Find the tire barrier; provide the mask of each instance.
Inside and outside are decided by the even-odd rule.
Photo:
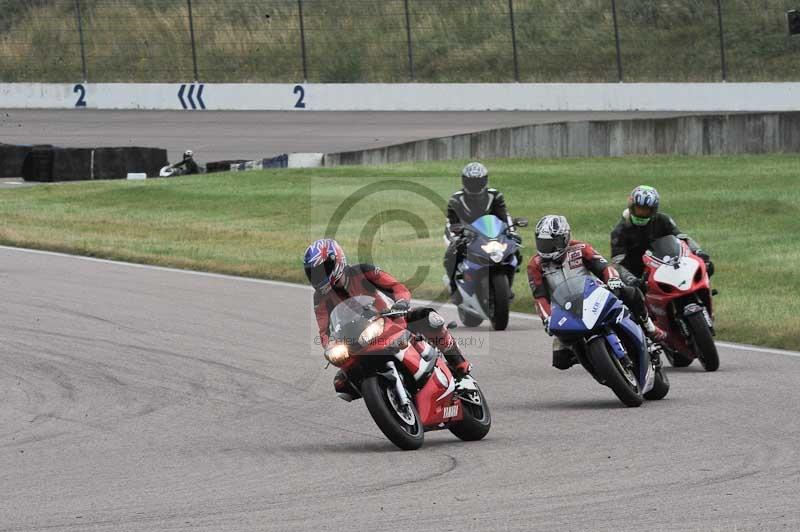
[[[211,161],[206,164],[206,173],[227,172],[231,170],[232,166],[236,165],[237,166],[248,161],[245,159],[237,159],[235,160]]]
[[[3,177],[23,177],[26,181],[49,182],[107,179],[125,179],[130,172],[146,173],[148,177],[158,177],[160,168],[168,164],[166,150],[157,148],[126,147],[122,148],[62,148],[49,145],[37,145],[35,146],[15,146],[16,151],[1,147]],[[19,164],[19,168],[14,169],[14,164]],[[23,159],[19,153],[25,154]]]
[[[232,164],[229,169],[231,171],[243,171],[267,169],[280,168],[288,168],[289,164],[289,154],[283,154],[270,158],[266,158],[254,161],[248,161],[236,164]]]
[[[17,178],[22,177],[22,169],[26,158],[34,146],[28,145],[12,145],[0,143],[0,178]]]

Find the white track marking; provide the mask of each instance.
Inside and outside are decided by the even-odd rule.
[[[14,247],[0,245],[0,249],[15,252],[53,256],[77,260],[81,260],[113,265],[167,272],[172,272],[219,279],[301,289],[308,291],[312,290],[311,286],[281,281],[244,277],[231,275],[174,268],[135,263],[75,255],[65,253]],[[718,341],[717,346],[738,350],[742,350],[796,357],[800,357],[800,352]],[[521,320],[541,322],[537,315],[514,312],[510,312],[510,317]],[[433,303],[438,306],[456,311],[455,305],[448,303],[441,304]],[[422,304],[429,304],[431,301],[413,300]]]

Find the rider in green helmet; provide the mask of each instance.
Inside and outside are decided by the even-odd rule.
[[[714,273],[714,266],[708,254],[701,249],[698,243],[680,231],[672,218],[667,214],[658,212],[660,197],[658,191],[652,186],[640,185],[633,190],[628,199],[628,208],[624,211],[621,219],[611,233],[611,248],[612,262],[617,268],[623,281],[627,285],[642,288],[643,263],[642,257],[652,241],[664,236],[673,235],[682,240],[686,241],[692,251],[705,261],[709,276]]]

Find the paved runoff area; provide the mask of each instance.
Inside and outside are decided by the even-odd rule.
[[[0,110],[0,142],[11,144],[51,144],[63,147],[119,147],[132,146],[166,148],[172,161],[178,160],[185,149],[192,149],[199,162],[232,159],[255,159],[289,152],[333,152],[366,149],[410,141],[504,127],[566,121],[667,117],[691,113],[659,112],[626,113],[622,112],[310,112],[134,111],[76,110]]]

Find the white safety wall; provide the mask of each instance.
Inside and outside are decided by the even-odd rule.
[[[79,108],[106,109],[179,110],[198,112],[207,110],[342,111],[472,111],[495,110],[545,111],[689,111],[712,112],[761,111],[794,111],[800,109],[800,83],[687,83],[547,84],[201,84],[56,84],[0,83],[0,108],[14,109],[27,108],[58,109]]]

